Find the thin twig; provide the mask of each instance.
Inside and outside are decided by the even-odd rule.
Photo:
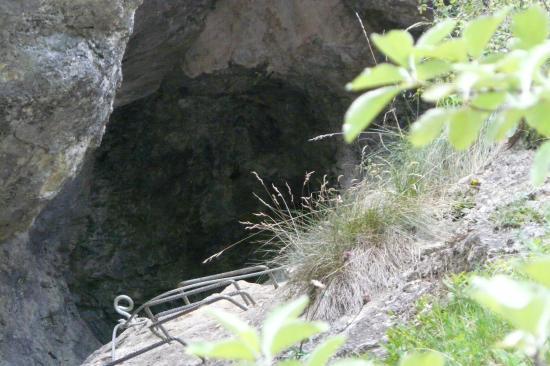
[[[362,29],[364,35],[367,41],[368,46],[375,65],[378,64],[377,60],[373,51],[369,38],[363,23],[362,20],[357,11],[355,13],[358,20]]]

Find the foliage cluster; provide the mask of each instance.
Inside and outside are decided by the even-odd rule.
[[[451,144],[459,150],[465,150],[475,142],[484,124],[488,124],[488,137],[493,141],[503,140],[512,133],[523,120],[543,136],[550,137],[550,125],[545,118],[550,112],[550,84],[547,62],[550,57],[550,23],[546,11],[538,5],[511,14],[509,26],[513,37],[507,43],[508,49],[493,52],[487,48],[491,39],[507,20],[510,9],[506,8],[492,15],[485,15],[465,23],[459,35],[454,33],[458,23],[456,19],[447,19],[430,28],[415,42],[411,34],[402,30],[394,30],[382,35],[373,33],[371,42],[391,61],[366,69],[346,87],[351,91],[369,90],[354,101],[346,113],[343,129],[346,140],[351,141],[357,137],[396,96],[405,90],[420,89],[424,101],[437,103],[446,98],[453,98],[457,105],[450,108],[435,107],[427,111],[412,125],[409,138],[414,145],[423,146],[429,143],[444,131]],[[550,168],[550,142],[545,142],[539,149],[533,164],[532,181],[536,184],[542,184]]]
[[[442,131],[460,154],[469,153],[486,123],[488,138],[495,141],[505,139],[523,120],[543,136],[550,136],[550,124],[545,120],[550,113],[550,82],[547,66],[550,55],[550,22],[543,8],[535,6],[518,11],[508,19],[509,8],[490,16],[485,15],[471,21],[444,20],[427,31],[415,42],[407,31],[394,31],[372,37],[373,44],[392,61],[367,69],[347,86],[351,90],[369,90],[355,101],[345,115],[344,134],[348,142],[356,138],[399,93],[409,89],[419,89],[426,101],[437,103],[451,97],[454,102],[449,108],[437,107],[427,111],[412,127],[408,141],[429,150],[444,141],[440,136]],[[432,192],[441,193],[438,177],[451,170],[453,153],[437,153],[434,160],[407,156],[414,150],[391,147],[388,154],[369,156],[365,174],[367,178],[352,189],[353,199],[325,187],[320,194],[303,198],[298,213],[276,186],[269,202],[263,201],[271,212],[259,214],[261,223],[249,223],[250,228],[273,232],[273,239],[284,243],[279,250],[279,260],[293,268],[292,276],[305,283],[313,282],[326,293],[335,273],[343,273],[357,255],[356,248],[362,248],[369,265],[359,262],[359,268],[374,267],[378,274],[387,275],[380,268],[389,265],[398,268],[398,259],[408,247],[392,248],[391,234],[399,233],[399,242],[411,232],[420,233],[421,203]],[[451,297],[445,305],[435,304],[418,318],[419,328],[400,327],[390,331],[389,362],[407,366],[497,363],[510,365],[545,364],[550,345],[550,256],[540,255],[519,266],[520,276],[501,274],[491,276],[456,277],[451,285]],[[285,351],[295,344],[306,341],[327,330],[327,324],[303,320],[300,315],[308,304],[305,297],[274,310],[259,331],[229,314],[214,313],[218,319],[236,338],[216,342],[191,345],[187,351],[198,356],[237,361],[241,364],[323,366],[330,361],[344,341],[341,337],[329,338],[303,359],[285,359]],[[533,183],[541,184],[550,168],[550,141],[539,147],[532,170]],[[514,37],[495,49],[488,43],[499,30]],[[351,359],[336,361],[336,365],[373,365],[372,361]],[[501,337],[499,345],[514,352],[500,352],[490,346]],[[348,288],[354,297],[365,288]],[[343,293],[333,292],[327,298],[340,298]],[[412,349],[431,350],[402,354]],[[382,257],[376,252],[380,248],[386,254]],[[368,274],[376,279],[376,271]]]

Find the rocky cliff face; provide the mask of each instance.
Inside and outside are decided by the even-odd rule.
[[[25,231],[46,201],[54,197],[67,177],[74,176],[88,147],[99,142],[110,113],[116,89],[121,79],[121,59],[132,27],[133,13],[140,1],[108,1],[64,0],[53,3],[35,0],[21,1],[3,1],[0,5],[2,35],[0,42],[3,51],[0,66],[0,106],[3,117],[0,136],[1,175],[0,200],[3,209],[0,213],[0,241],[9,238],[16,232]]]
[[[243,263],[242,252],[226,262],[204,269],[196,264],[219,247],[244,235],[237,222],[257,207],[250,193],[257,187],[248,173],[258,171],[269,183],[287,181],[300,193],[304,172],[313,170],[335,174],[347,170],[350,152],[333,140],[308,144],[309,137],[339,130],[342,114],[350,99],[341,86],[372,60],[355,13],[361,17],[368,33],[417,22],[416,0],[375,1],[325,0],[285,1],[146,0],[136,11],[135,31],[122,58],[138,0],[66,0],[51,2],[36,0],[11,0],[0,3],[1,46],[4,51],[0,59],[0,108],[3,118],[0,128],[0,252],[0,365],[73,364],[96,345],[95,337],[105,338],[113,319],[111,297],[120,292],[127,292],[139,301],[185,277]],[[91,151],[101,141],[122,71],[125,80],[116,94],[115,110],[98,151]],[[81,322],[83,316],[94,335]]]
[[[81,320],[72,302],[67,300],[68,292],[59,270],[42,254],[50,248],[33,247],[25,233],[43,206],[58,193],[66,179],[75,175],[88,148],[98,144],[111,111],[116,89],[121,79],[121,61],[132,27],[134,12],[140,1],[134,0],[62,0],[53,2],[34,0],[7,0],[0,3],[0,151],[0,243],[0,313],[0,365],[73,364],[87,353],[94,344],[94,339]]]

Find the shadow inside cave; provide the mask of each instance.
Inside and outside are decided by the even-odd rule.
[[[331,139],[308,143],[309,138],[339,129],[338,118],[331,118],[342,113],[346,103],[309,81],[283,80],[261,70],[233,67],[220,73],[190,79],[177,70],[168,75],[156,93],[114,110],[100,147],[89,155],[79,176],[65,187],[39,218],[34,233],[37,240],[49,242],[62,268],[70,290],[82,317],[100,341],[106,342],[117,317],[112,308],[112,298],[121,293],[131,296],[138,304],[160,292],[172,288],[183,279],[233,269],[255,261],[257,245],[249,240],[209,265],[200,264],[206,257],[247,235],[239,221],[248,219],[261,208],[252,193],[263,189],[250,172],[256,171],[267,184],[288,184],[300,196],[305,172],[316,171],[319,179],[325,174],[338,174],[339,141]]]

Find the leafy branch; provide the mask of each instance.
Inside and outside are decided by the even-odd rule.
[[[550,81],[547,62],[550,57],[550,23],[546,11],[539,5],[511,14],[511,27],[512,37],[509,41],[509,52],[490,53],[487,49],[491,38],[507,19],[510,12],[509,7],[489,16],[483,16],[466,23],[460,36],[452,36],[458,24],[456,20],[448,19],[427,30],[415,43],[411,34],[403,30],[393,30],[383,35],[375,34],[371,35],[372,43],[391,61],[367,68],[346,86],[349,91],[369,90],[353,101],[346,114],[343,127],[344,137],[349,143],[359,136],[398,94],[406,90],[420,90],[423,100],[437,105],[427,111],[410,127],[410,142],[418,147],[428,144],[445,131],[451,144],[457,149],[464,150],[471,146],[478,137],[484,123],[488,123],[488,138],[496,142],[507,138],[523,120],[543,136],[550,137],[550,123],[546,120],[550,113]],[[536,185],[542,184],[550,170],[550,141],[545,141],[537,152],[532,170],[532,182]],[[448,108],[436,107],[445,98],[452,98],[458,102],[456,107]]]

